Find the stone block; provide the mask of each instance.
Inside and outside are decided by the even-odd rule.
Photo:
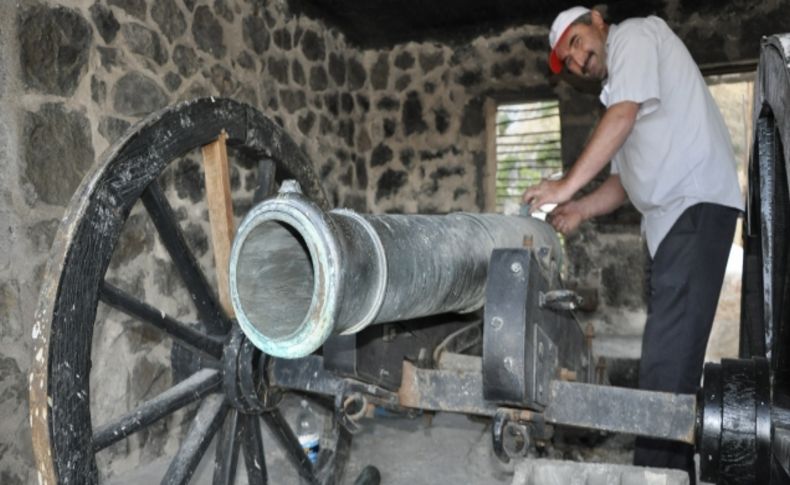
[[[97,46],[96,48],[99,54],[100,61],[101,65],[105,70],[110,71],[112,67],[117,66],[119,63],[121,57],[121,53],[118,49],[101,46]]]
[[[440,134],[444,134],[448,129],[451,121],[450,116],[446,109],[442,108],[437,108],[439,109],[434,110],[434,120],[435,130]]]
[[[308,112],[307,114],[298,118],[297,126],[302,134],[306,136],[310,136],[312,128],[315,124],[316,118],[315,114],[312,112]]]
[[[348,86],[351,91],[362,89],[367,79],[367,74],[363,65],[357,60],[352,58],[348,60],[347,65]]]
[[[222,64],[216,63],[211,68],[209,72],[209,78],[212,84],[220,96],[230,96],[236,91],[236,82],[233,73]]]
[[[94,24],[105,43],[111,43],[115,38],[120,28],[120,25],[113,13],[111,9],[99,3],[96,3],[90,7],[89,11]]]
[[[199,163],[191,158],[186,157],[176,163],[172,173],[174,187],[179,198],[194,203],[200,202],[203,198],[203,194],[205,189],[205,183],[202,169]]]
[[[444,63],[444,53],[440,50],[430,52],[421,52],[419,55],[419,63],[423,73],[428,73],[434,69],[440,66]]]
[[[214,0],[214,10],[217,15],[222,18],[229,23],[232,23],[235,17],[233,12],[231,8],[227,4],[226,0]]]
[[[99,123],[98,131],[108,142],[113,143],[121,137],[128,129],[131,125],[130,123],[124,120],[112,117],[102,117]]]
[[[412,80],[411,76],[407,74],[398,77],[395,83],[395,87],[396,91],[401,92],[405,91],[410,85]]]
[[[475,136],[480,134],[485,128],[485,122],[482,99],[476,98],[469,101],[464,107],[462,117],[460,130],[463,135],[468,136]]]
[[[329,60],[328,69],[331,77],[337,86],[341,86],[345,84],[346,78],[346,65],[345,58],[338,54],[334,53],[329,53]]]
[[[145,0],[108,0],[109,5],[119,7],[127,13],[141,20],[146,20],[146,9],[147,11]]]
[[[311,90],[318,92],[322,91],[326,89],[328,85],[328,80],[327,73],[324,67],[319,65],[310,68],[309,85]]]
[[[415,65],[415,57],[411,53],[407,51],[403,51],[395,57],[394,65],[400,69],[403,70],[409,69]]]
[[[51,219],[49,220],[40,221],[29,226],[26,231],[26,235],[31,244],[31,247],[38,253],[48,253],[54,238],[60,221],[56,219]]]
[[[293,113],[307,105],[306,96],[304,91],[287,89],[283,89],[279,91],[280,99],[280,103],[289,113]]]
[[[463,70],[456,78],[456,82],[466,88],[470,88],[478,85],[482,82],[483,78],[482,70],[478,69],[473,69],[471,70]]]
[[[273,31],[272,37],[275,45],[284,50],[290,50],[292,47],[292,37],[290,32],[284,28]]]
[[[155,31],[137,23],[127,23],[120,28],[130,52],[152,60],[161,66],[168,60],[168,54],[160,39],[159,35]]]
[[[323,38],[316,32],[312,30],[306,30],[301,39],[301,49],[306,58],[311,61],[323,61],[326,56],[326,47]]]
[[[389,58],[387,53],[380,53],[376,61],[372,66],[370,78],[372,87],[377,90],[382,90],[387,88],[389,77]]]
[[[423,119],[422,104],[419,95],[416,91],[412,91],[407,95],[407,99],[403,102],[402,118],[402,122],[404,129],[404,133],[408,135],[416,133],[424,133],[427,129],[427,125]]]
[[[383,199],[395,195],[401,188],[405,186],[408,180],[408,175],[405,171],[399,170],[388,169],[378,178],[375,197],[377,203]]]
[[[174,0],[159,0],[152,3],[151,14],[154,21],[159,27],[162,33],[172,42],[186,32],[186,20],[181,10],[177,5]]]
[[[306,82],[305,72],[300,62],[296,59],[294,59],[291,64],[291,76],[294,82],[300,86],[304,86]]]
[[[223,29],[220,23],[212,13],[209,7],[202,5],[197,8],[193,17],[192,30],[193,37],[198,48],[199,49],[212,55],[218,59],[224,57],[226,50],[223,34]],[[246,43],[251,44],[256,53],[261,53],[256,48],[259,44],[255,42],[249,42],[249,36],[247,20],[246,18],[243,30]]]
[[[153,250],[155,238],[155,230],[152,223],[146,213],[137,213],[131,215],[125,222],[120,234],[119,240],[113,255],[111,263],[111,268],[118,268],[130,263],[133,260],[139,256],[147,254]]]
[[[381,143],[375,147],[371,155],[370,163],[372,167],[385,165],[393,159],[393,153],[392,149],[388,146],[382,143]]]
[[[255,60],[252,56],[248,51],[242,51],[236,59],[237,64],[241,67],[247,70],[255,70],[256,65],[255,64]]]
[[[113,89],[113,107],[119,113],[130,116],[142,116],[165,107],[168,103],[168,96],[160,86],[152,79],[144,75],[137,72],[130,72],[119,79]]]
[[[243,35],[243,40],[246,46],[251,49],[257,54],[262,54],[268,50],[270,43],[269,29],[266,25],[265,21],[261,16],[252,15],[244,18],[242,31]]]
[[[283,57],[281,58],[273,58],[268,61],[268,72],[279,84],[288,84],[289,80],[289,60]]]
[[[175,65],[177,66],[179,74],[184,77],[189,77],[195,74],[198,70],[202,62],[195,52],[195,50],[188,46],[180,44],[175,46],[172,55],[172,59]]]
[[[43,93],[64,96],[72,96],[87,68],[89,50],[92,40],[92,30],[88,22],[78,11],[62,7],[49,8],[40,4],[31,8],[22,10],[18,19],[18,26],[20,49],[20,63],[22,78],[27,86]]]
[[[367,189],[368,181],[368,170],[365,161],[365,157],[357,157],[354,162],[355,166],[355,172],[357,184],[358,188],[365,190]]]
[[[166,74],[164,78],[164,82],[166,87],[171,93],[176,91],[181,85],[182,81],[181,77],[176,73],[171,71]]]
[[[354,103],[353,96],[349,93],[346,92],[341,94],[340,98],[342,111],[349,114],[353,111],[354,107]]]
[[[25,176],[32,184],[39,199],[49,204],[65,206],[73,193],[94,161],[94,154],[89,122],[86,116],[79,112],[66,110],[61,103],[46,103],[36,112],[27,112],[24,117],[21,143],[25,159]]]

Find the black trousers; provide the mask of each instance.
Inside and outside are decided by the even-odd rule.
[[[649,291],[646,326],[643,336],[639,375],[639,385],[641,389],[680,393],[695,393],[699,386],[706,348],[716,309],[739,210],[711,203],[700,203],[685,210],[660,244],[648,267],[647,280]],[[681,469],[689,471],[691,484],[695,483],[693,448],[686,444],[653,439],[637,438],[634,459],[634,465]]]

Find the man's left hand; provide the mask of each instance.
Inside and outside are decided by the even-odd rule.
[[[575,231],[586,218],[583,206],[579,201],[573,200],[557,206],[549,215],[549,221],[555,229],[565,235],[567,235]]]

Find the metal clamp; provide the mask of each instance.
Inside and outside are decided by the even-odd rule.
[[[572,311],[577,309],[583,302],[583,298],[572,290],[562,289],[538,293],[539,295],[539,306],[542,308],[561,311]]]
[[[511,458],[525,457],[533,450],[551,437],[553,429],[544,423],[542,415],[526,410],[499,408],[493,417],[492,429],[493,451],[501,462],[508,463]]]

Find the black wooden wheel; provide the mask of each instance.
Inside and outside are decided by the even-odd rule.
[[[759,400],[762,409],[770,402],[772,421],[760,432],[760,419],[754,429],[758,438],[752,471],[757,478],[754,483],[769,483],[765,477],[770,474],[770,484],[790,483],[789,453],[786,443],[790,442],[790,428],[786,420],[778,419],[790,406],[790,177],[790,71],[788,67],[790,35],[784,34],[763,38],[755,90],[753,150],[749,162],[746,219],[743,232],[744,252],[741,310],[740,353],[741,358],[756,357],[757,362],[764,358],[769,362],[770,376],[764,380],[770,383],[770,392]],[[744,475],[735,467],[723,471],[719,483],[744,483]],[[745,434],[736,435],[730,450],[745,464]],[[734,412],[726,412],[721,418],[735,423],[743,423]]]
[[[96,454],[178,411],[193,417],[160,483],[188,483],[213,439],[216,444],[213,484],[234,484],[239,455],[243,455],[248,483],[267,483],[267,469],[260,423],[264,422],[294,466],[294,475],[309,483],[331,482],[334,478],[332,457],[323,456],[319,466],[311,466],[264,380],[266,358],[254,349],[217,302],[216,294],[191,251],[159,179],[170,162],[217,139],[223,129],[227,134],[227,144],[249,160],[274,160],[279,179],[292,178],[300,182],[304,192],[324,208],[328,204],[310,162],[281,128],[251,107],[230,100],[209,98],[178,104],[147,117],[109,149],[76,191],[53,243],[33,328],[34,360],[30,381],[30,410],[34,449],[41,484],[74,484],[99,483],[100,477]],[[104,423],[92,420],[90,378],[96,345],[92,341],[100,303],[156,329],[154,333],[194,357],[189,375],[173,379],[173,386]],[[165,311],[108,281],[107,274],[124,224],[137,202],[141,200],[158,236],[189,295],[199,324],[190,324],[169,316]]]
[[[788,169],[787,163],[790,157],[790,72],[787,66],[787,35],[764,38],[755,90],[754,142],[748,175],[747,211],[744,229],[744,261],[741,322],[741,357],[767,357],[771,364],[771,369],[782,388],[788,388],[790,365],[790,269],[790,207]]]

